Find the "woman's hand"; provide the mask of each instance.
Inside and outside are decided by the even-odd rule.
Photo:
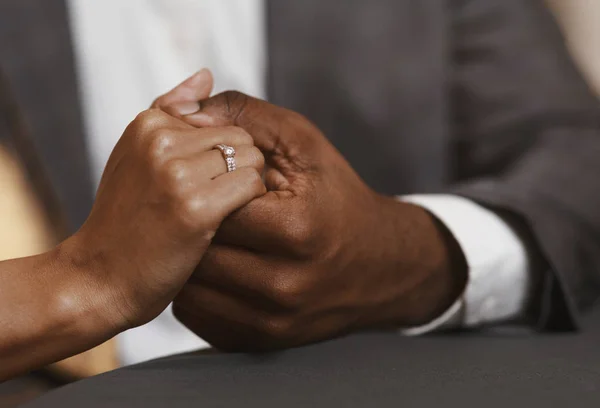
[[[129,126],[115,148],[107,164],[91,214],[79,232],[64,243],[60,249],[75,269],[81,269],[88,277],[94,292],[110,299],[115,309],[111,312],[120,330],[146,323],[162,312],[180,290],[199,262],[221,222],[229,214],[266,191],[260,176],[265,161],[259,150],[253,146],[253,139],[244,130],[234,127],[197,129],[157,109],[151,109],[140,114]],[[228,173],[225,161],[220,151],[213,148],[217,143],[235,147],[238,170]]]
[[[53,250],[36,256],[0,262],[0,319],[2,323],[0,341],[0,382],[7,378],[84,351],[105,341],[122,331],[153,319],[169,304],[187,280],[202,257],[218,227],[229,214],[265,192],[260,175],[264,164],[263,156],[253,145],[253,139],[242,129],[233,127],[197,129],[163,112],[160,108],[175,103],[196,102],[209,96],[212,88],[212,77],[208,71],[201,71],[155,102],[153,108],[140,114],[125,131],[108,161],[91,214],[80,230]],[[230,145],[236,149],[237,170],[228,173],[226,163],[219,150],[213,150],[216,144]]]

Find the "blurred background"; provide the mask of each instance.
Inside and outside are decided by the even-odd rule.
[[[36,187],[26,175],[34,164],[17,160],[10,148],[5,148],[0,143],[0,259],[7,259],[25,256],[45,251],[55,245],[60,238],[54,226],[60,221],[48,219],[48,214],[42,208]],[[592,88],[600,95],[600,0],[547,0],[549,7],[555,14],[566,39],[570,51]],[[100,373],[117,367],[124,362],[114,350],[114,344],[109,343],[47,369],[61,381],[67,381]],[[187,70],[173,71],[169,79],[148,89],[145,97],[128,106],[140,106],[140,110],[154,97],[167,90],[193,71]],[[122,128],[137,112],[125,109],[120,112],[122,118],[115,123],[115,129],[106,130],[118,134],[116,128]],[[216,84],[217,91],[236,86],[236,78],[230,78]],[[199,345],[198,340],[190,335],[183,343],[182,351]],[[112,139],[97,149],[104,150],[106,158],[116,140]],[[190,67],[201,69],[200,62],[191,59],[183,64]],[[262,97],[256,89],[240,89]],[[9,97],[1,102],[10,108],[12,102]],[[0,398],[3,392],[8,393],[8,387],[0,386]],[[105,81],[110,81],[110,67],[107,68]],[[106,41],[120,42],[120,38],[106,38]],[[148,79],[152,79],[152,71],[143,73]],[[0,14],[5,6],[0,0]],[[97,181],[99,173],[90,176]],[[0,132],[7,124],[1,123]],[[247,3],[239,2],[241,9]],[[82,89],[84,94],[92,90]],[[11,125],[19,128],[19,122]],[[87,111],[90,107],[83,106],[83,110]],[[124,95],[122,99],[126,100],[130,96]],[[168,343],[170,339],[165,337],[164,341]],[[187,35],[200,35],[193,32]],[[103,103],[101,100],[91,103]],[[95,16],[88,16],[92,21]],[[167,57],[163,63],[168,63]],[[55,214],[59,219],[61,214]]]
[[[557,18],[562,28],[572,54],[578,63],[581,69],[596,92],[600,95],[600,2],[593,0],[546,0],[552,10]]]

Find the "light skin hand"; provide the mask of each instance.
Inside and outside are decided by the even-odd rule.
[[[127,128],[115,148],[106,166],[92,211],[81,229],[52,251],[37,256],[0,263],[0,381],[13,376],[83,351],[107,340],[119,332],[148,322],[164,310],[190,277],[223,220],[231,213],[267,191],[260,176],[265,160],[246,131],[238,127],[230,127],[198,129],[155,108],[140,114]],[[213,83],[210,74],[202,79],[194,78],[174,90],[173,94],[157,99],[156,107],[165,101],[208,96]],[[228,173],[221,153],[213,148],[217,143],[235,146],[238,170]],[[202,92],[191,92],[185,87],[197,87],[207,80]]]

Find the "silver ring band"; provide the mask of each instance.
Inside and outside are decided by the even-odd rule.
[[[219,150],[220,150],[225,161],[227,166],[227,172],[231,172],[236,170],[236,165],[235,156],[236,152],[234,148],[230,146],[222,144],[219,144],[214,147]]]

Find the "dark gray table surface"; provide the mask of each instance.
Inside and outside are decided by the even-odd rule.
[[[576,335],[474,334],[449,335],[421,338],[402,338],[392,333],[361,334],[317,345],[264,355],[195,355],[177,356],[125,368],[61,388],[25,406],[29,408],[50,407],[259,407],[263,408],[278,407],[464,407],[600,407],[600,324],[588,324],[585,332]],[[600,316],[597,312],[595,321],[600,322]]]

